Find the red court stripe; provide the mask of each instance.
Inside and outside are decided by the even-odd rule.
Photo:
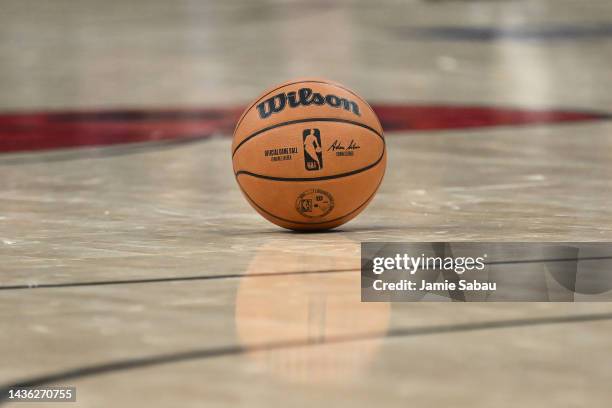
[[[229,136],[242,112],[243,107],[231,108],[156,110],[116,110],[14,113],[0,115],[0,152],[32,151],[89,146],[100,146],[139,142],[210,137],[217,134]],[[536,124],[588,121],[610,119],[610,115],[605,113],[564,110],[536,110],[475,106],[421,105],[373,105],[374,109],[378,115],[386,132],[401,131],[428,131]]]

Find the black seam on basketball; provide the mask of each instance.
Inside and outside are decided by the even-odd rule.
[[[234,129],[234,134],[243,120],[247,113],[259,102],[264,98],[274,92],[285,87],[302,83],[313,83],[324,84],[333,86],[337,87],[346,91],[352,95],[358,98],[373,112],[372,107],[360,96],[351,90],[341,85],[329,82],[324,81],[310,80],[303,80],[282,85],[268,92],[259,98],[248,107],[241,116],[238,121]],[[379,125],[382,130],[382,126],[378,120]]]
[[[306,119],[300,119],[284,122],[269,126],[253,133],[248,136],[239,143],[236,147],[232,154],[232,158],[234,157],[239,148],[243,146],[246,142],[263,133],[276,128],[300,123],[317,122],[334,122],[351,124],[353,125],[362,127],[369,130],[374,133],[384,141],[384,136],[373,128],[360,122],[353,121],[345,119],[335,118],[308,118]]]
[[[298,178],[268,176],[250,172],[249,171],[241,170],[235,173],[236,178],[241,175],[246,175],[258,178],[282,182],[300,182],[317,181],[328,180],[346,177],[360,173],[368,170],[376,166],[383,158],[385,154],[385,148],[383,144],[383,150],[381,156],[373,163],[369,165],[349,172],[333,175],[309,178],[303,177],[305,178],[296,177]]]
[[[263,212],[277,219],[285,222],[303,225],[320,225],[325,224],[339,220],[348,216],[352,214],[357,211],[368,203],[374,196],[377,192],[384,178],[384,171],[376,187],[371,195],[360,205],[348,213],[346,214],[331,220],[319,222],[307,222],[288,220],[277,216],[271,213],[262,207],[250,197],[241,184],[237,177],[236,180],[241,190],[248,200],[250,202]]]

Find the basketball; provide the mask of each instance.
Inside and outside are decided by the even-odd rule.
[[[271,88],[253,102],[240,117],[234,131],[232,149],[233,170],[239,186],[248,201],[264,218],[282,227],[294,230],[323,230],[340,226],[358,215],[373,198],[383,178],[386,165],[386,150],[382,127],[376,115],[366,101],[354,92],[337,83],[322,79],[303,79],[290,81]]]

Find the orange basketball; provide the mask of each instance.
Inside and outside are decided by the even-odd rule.
[[[286,82],[267,91],[247,108],[236,125],[232,148],[233,169],[237,182],[249,202],[263,217],[282,227],[295,230],[322,230],[336,227],[345,223],[361,212],[373,198],[382,180],[386,165],[385,143],[381,124],[370,106],[357,94],[339,84],[321,79],[304,79]]]

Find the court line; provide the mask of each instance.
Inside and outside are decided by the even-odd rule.
[[[612,256],[592,256],[594,257],[572,258],[554,258],[550,259],[528,260],[516,260],[484,262],[485,265],[510,264],[538,263],[559,262],[585,261],[612,259]]]
[[[258,344],[246,347],[238,345],[195,349],[181,352],[162,354],[154,356],[123,359],[100,364],[89,365],[24,379],[8,384],[0,385],[0,404],[6,402],[9,388],[29,388],[53,384],[60,384],[73,380],[130,370],[191,361],[242,355],[248,353],[297,348],[306,346],[319,347],[330,344],[338,344],[372,340],[380,338],[390,339],[431,335],[472,332],[476,331],[560,324],[582,323],[612,320],[612,313],[593,314],[506,320],[488,321],[471,323],[391,329],[382,337],[379,332],[361,333],[363,334],[326,337],[324,341],[294,340],[282,341]]]
[[[391,29],[402,37],[423,40],[473,41],[491,42],[503,40],[524,41],[568,41],[612,38],[612,24],[605,22],[579,26],[573,25],[544,26],[528,27],[480,27],[448,26],[418,27]]]
[[[178,277],[156,278],[127,280],[98,281],[84,282],[71,282],[67,283],[20,285],[0,286],[0,290],[46,289],[51,288],[78,287],[132,284],[175,282],[187,281],[208,280],[235,279],[303,275],[356,272],[361,270],[358,268],[349,268],[347,269],[337,269],[306,271],[263,273],[253,273],[248,275],[240,274],[207,275]],[[596,256],[598,257],[537,259],[530,260],[502,261],[485,262],[484,265],[513,264],[538,263],[561,262],[586,261],[612,259],[612,256]]]
[[[146,142],[140,142],[112,145],[101,145],[78,148],[53,149],[42,151],[19,151],[7,156],[0,155],[0,166],[8,166],[58,162],[83,159],[100,159],[161,151],[193,144],[205,142],[212,138],[211,136],[194,136],[196,137],[175,138],[158,141]]]
[[[0,290],[14,290],[31,289],[54,288],[73,287],[130,284],[173,282],[204,280],[241,279],[241,278],[262,277],[290,276],[297,275],[325,274],[332,273],[342,273],[360,271],[356,267],[349,269],[318,270],[312,271],[279,272],[269,273],[252,273],[247,275],[241,274],[205,275],[180,277],[157,278],[124,280],[101,281],[81,282],[77,282],[50,284],[43,284],[0,286]]]

